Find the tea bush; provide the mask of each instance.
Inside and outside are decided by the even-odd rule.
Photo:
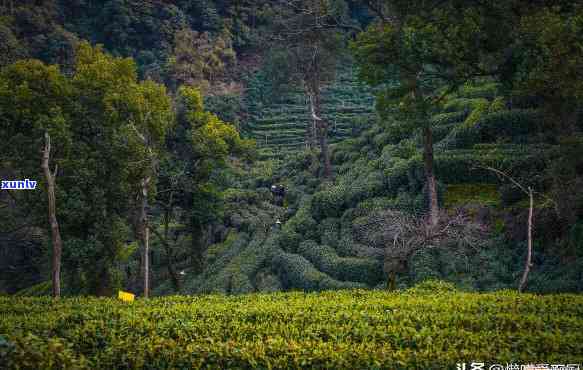
[[[312,241],[306,241],[299,245],[299,253],[305,257],[320,270],[339,280],[344,281],[362,282],[372,286],[376,285],[383,276],[381,263],[377,260],[366,258],[344,257],[339,256],[334,248],[324,245],[319,245]]]
[[[360,290],[256,294],[236,296],[211,295],[205,296],[177,296],[134,301],[130,304],[108,298],[70,298],[54,301],[50,298],[0,297],[0,367],[8,369],[93,369],[250,368],[279,369],[300,368],[452,369],[460,362],[513,363],[583,363],[583,296],[567,294],[545,295],[520,294],[510,291],[484,294],[457,292],[451,285],[437,281],[426,281],[415,288],[399,293]],[[327,285],[331,278],[320,276],[319,284]]]

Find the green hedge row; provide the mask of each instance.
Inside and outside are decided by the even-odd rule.
[[[366,288],[365,284],[356,282],[342,281],[337,280],[325,273],[319,270],[307,259],[301,255],[288,253],[278,253],[273,260],[274,265],[284,285],[284,289],[298,289],[306,291],[317,291],[335,289]]]
[[[547,295],[518,294],[508,291],[486,294],[455,292],[449,284],[428,282],[402,293],[357,290],[310,293],[297,292],[235,296],[180,296],[141,300],[128,304],[113,299],[74,298],[55,301],[49,298],[0,298],[0,364],[7,369],[113,369],[242,368],[287,369],[291,368],[362,369],[455,369],[457,363],[485,362],[489,365],[511,363],[526,364],[533,363],[562,364],[583,363],[583,296],[569,294]]]
[[[326,245],[319,245],[313,241],[308,240],[300,244],[298,251],[301,255],[305,257],[320,270],[341,281],[358,282],[364,283],[372,287],[379,283],[383,278],[382,264],[378,260],[366,258],[348,257],[340,257],[334,248]]]

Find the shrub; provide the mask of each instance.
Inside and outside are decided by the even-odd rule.
[[[459,123],[464,121],[468,115],[468,111],[453,111],[455,112],[444,113],[440,113],[435,115],[431,118],[431,122],[436,130],[437,126],[442,126],[452,124]]]
[[[452,293],[457,290],[454,284],[442,280],[436,279],[429,279],[417,284],[413,288],[407,289],[408,293],[417,294],[429,294],[433,295],[437,294]]]
[[[318,220],[329,217],[337,217],[341,216],[345,195],[345,189],[343,186],[333,185],[326,190],[315,193],[312,199],[311,214]]]
[[[275,275],[268,271],[262,271],[255,275],[255,285],[258,291],[265,292],[274,292],[281,291],[283,288],[280,279]]]
[[[340,232],[340,222],[338,218],[328,218],[321,221],[319,226],[319,230],[320,240],[322,244],[329,245],[333,247],[337,247],[339,242]]]
[[[498,189],[497,184],[460,184],[456,185],[448,185],[444,195],[444,206],[449,208],[450,207],[473,203],[490,206],[496,206],[500,204]]]
[[[427,279],[437,279],[441,278],[439,262],[435,249],[425,248],[416,252],[409,260],[409,268],[410,276],[414,282],[420,282]]]
[[[294,231],[293,231],[291,227],[286,224],[278,235],[277,238],[277,242],[280,248],[287,252],[296,252],[298,247],[300,243],[303,239],[301,235]]]
[[[333,277],[341,281],[361,282],[373,286],[379,282],[382,278],[382,267],[380,261],[374,259],[350,257],[339,257],[335,250],[331,247],[324,245],[319,245],[312,241],[307,241],[300,244],[298,251],[301,255],[305,257],[320,270]]]
[[[449,101],[445,104],[443,109],[445,113],[458,112],[470,112],[475,108],[486,100],[482,98],[475,98],[471,99],[463,98],[456,98]]]
[[[514,142],[521,142],[525,141],[524,137],[539,132],[542,126],[541,123],[542,118],[540,112],[536,110],[522,110],[516,109],[514,110],[505,110],[492,113],[483,116],[476,124],[480,134],[481,142],[493,142],[497,140],[501,137],[505,137],[512,138]]]
[[[296,254],[280,253],[274,259],[274,263],[279,272],[280,279],[286,289],[299,289],[307,291],[314,291],[328,289],[339,289],[353,287],[365,287],[365,285],[356,283],[335,281],[336,280],[315,268],[311,262],[302,256]]]
[[[465,98],[483,98],[492,99],[496,96],[499,87],[497,83],[493,82],[484,83],[484,82],[477,83],[467,84],[462,87],[459,92],[459,95]]]
[[[403,294],[357,289],[306,294],[302,292],[226,296],[222,295],[163,297],[127,303],[107,298],[68,298],[55,301],[48,298],[0,298],[0,312],[10,320],[0,320],[0,357],[2,367],[8,369],[114,369],[143,368],[147,369],[192,368],[335,368],[442,369],[458,362],[487,361],[494,363],[581,363],[583,359],[583,297],[571,294],[551,295],[518,294],[511,291],[483,294],[456,292],[448,282],[427,281]],[[318,286],[335,288],[345,285],[321,274]]]
[[[284,229],[297,233],[301,235],[306,239],[318,239],[317,228],[317,223],[312,216],[310,211],[312,207],[311,206],[311,199],[306,198],[302,200],[300,207],[293,217],[288,220],[285,225]]]
[[[395,195],[402,190],[413,191],[420,190],[424,181],[424,167],[420,156],[416,156],[408,160],[399,160],[395,161],[390,169],[385,169],[386,182],[391,194]]]

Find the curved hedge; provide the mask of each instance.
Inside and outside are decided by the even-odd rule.
[[[365,283],[370,286],[373,286],[383,279],[382,263],[378,260],[370,258],[344,257],[340,257],[332,247],[324,245],[319,245],[312,241],[305,241],[299,245],[298,252],[305,257],[320,270],[337,279],[343,281],[358,282]]]
[[[315,291],[332,289],[365,288],[366,285],[354,282],[345,282],[336,280],[314,267],[312,263],[301,255],[286,253],[278,253],[273,260],[274,264],[279,273],[280,278],[286,289],[299,289],[307,291]]]

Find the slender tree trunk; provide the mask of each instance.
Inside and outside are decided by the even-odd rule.
[[[431,227],[435,227],[439,221],[439,211],[437,195],[436,182],[434,172],[433,140],[432,130],[431,127],[426,126],[423,130],[423,139],[424,150],[423,154],[427,187],[429,202],[429,223]]]
[[[394,271],[390,271],[387,282],[387,287],[389,291],[395,291],[396,289],[396,272]]]
[[[49,165],[51,146],[50,137],[48,133],[45,133],[45,144],[42,161],[42,166],[47,185],[48,208],[49,224],[50,222],[53,252],[52,261],[52,294],[54,298],[59,298],[61,294],[61,287],[60,276],[61,266],[62,244],[58,221],[56,215],[55,181],[58,169],[55,165],[55,171],[51,173]]]
[[[149,256],[149,229],[147,217],[148,195],[148,185],[150,181],[150,177],[147,177],[142,180],[141,185],[142,199],[140,213],[140,222],[142,241],[142,257],[143,285],[143,292],[144,298],[149,298],[149,263],[150,265]]]
[[[192,254],[193,260],[192,267],[195,274],[203,273],[204,265],[204,259],[203,257],[206,246],[204,242],[204,236],[205,231],[204,229],[204,225],[201,225],[198,221],[193,218],[191,222],[192,236]]]
[[[313,116],[313,114],[306,124],[306,143],[309,149],[313,149],[315,145],[315,132],[316,122]],[[306,93],[308,97],[310,106],[310,111],[313,112],[314,110],[313,97],[309,91],[306,92]]]
[[[327,124],[324,120],[319,124],[321,124],[320,129],[320,147],[322,155],[322,158],[324,166],[324,177],[328,179],[332,176],[330,157],[328,144],[327,135],[328,129]]]
[[[309,93],[311,114],[313,123],[316,128],[316,132],[320,148],[322,161],[324,172],[324,178],[331,178],[331,167],[327,137],[328,135],[328,123],[321,116],[321,106],[319,86],[315,86],[311,92]]]
[[[529,201],[528,230],[527,241],[527,254],[524,271],[518,288],[519,292],[523,292],[524,288],[526,287],[528,275],[531,267],[532,267],[532,236],[533,214],[533,202],[534,204],[533,195],[533,190],[529,187],[528,189]]]
[[[173,200],[173,192],[170,195],[169,207],[166,207],[165,214],[164,236],[163,245],[165,246],[167,258],[167,269],[174,287],[177,292],[180,291],[180,281],[174,267],[174,256],[173,249],[170,245],[169,240],[169,225],[172,200]]]

